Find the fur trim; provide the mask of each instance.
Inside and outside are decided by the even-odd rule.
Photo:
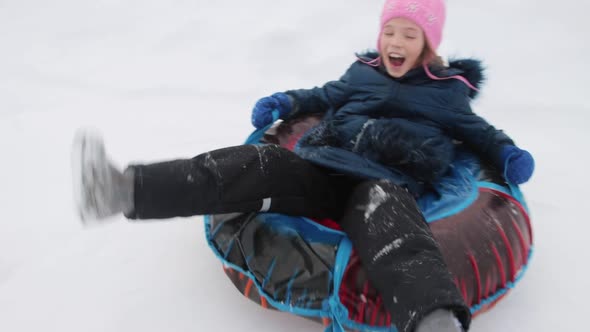
[[[481,61],[476,59],[460,59],[456,60],[449,60],[449,68],[453,68],[462,71],[461,75],[477,88],[480,89],[484,82],[486,78],[484,73],[484,69],[485,70]],[[473,99],[478,95],[478,91],[470,89],[469,96]]]
[[[466,79],[479,90],[487,78],[484,73],[485,69],[481,60],[470,58],[465,59],[449,59],[448,64],[448,68],[434,68],[435,72],[433,72],[435,75],[445,77],[443,76],[461,75]],[[367,50],[360,53],[356,53],[357,57],[365,61],[370,61],[376,59],[379,55],[379,53],[373,50]],[[469,88],[469,97],[473,99],[478,96],[478,92]],[[446,69],[454,69],[460,72],[459,73],[453,72],[445,73]]]

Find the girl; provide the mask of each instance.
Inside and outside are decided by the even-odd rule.
[[[443,0],[403,1],[386,1],[381,18],[381,30],[378,40],[378,53],[363,54],[348,70],[340,80],[327,83],[322,88],[289,91],[261,99],[252,113],[252,122],[258,129],[272,121],[271,111],[277,110],[281,118],[291,118],[309,112],[325,113],[323,124],[300,140],[297,152],[303,157],[326,166],[338,167],[338,163],[331,162],[319,148],[328,145],[346,150],[401,172],[396,180],[405,184],[418,195],[423,184],[428,185],[446,172],[454,156],[455,143],[459,141],[497,168],[504,171],[506,179],[515,184],[525,183],[532,174],[534,163],[530,154],[517,148],[509,137],[472,112],[469,99],[476,97],[483,75],[479,61],[473,60],[454,61],[446,68],[435,52],[440,43],[445,17],[445,9]],[[510,162],[512,167],[506,167],[506,161]],[[409,175],[412,179],[402,176]]]
[[[101,222],[110,216],[122,213],[130,219],[156,219],[207,214],[266,211],[337,220],[350,238],[374,286],[379,292],[398,330],[404,332],[458,332],[467,330],[470,322],[470,312],[452,280],[435,240],[414,199],[428,183],[437,179],[449,166],[455,146],[454,140],[459,140],[504,171],[507,181],[519,184],[529,179],[533,171],[533,160],[529,153],[516,147],[508,137],[471,112],[468,100],[481,80],[481,73],[475,61],[454,62],[448,68],[439,63],[434,52],[440,43],[445,16],[443,0],[387,0],[382,15],[377,53],[366,54],[353,64],[342,78],[319,88],[278,93],[257,102],[252,113],[253,124],[259,128],[272,123],[274,110],[284,119],[292,119],[302,114],[324,113],[324,121],[300,140],[295,153],[274,145],[243,145],[204,153],[191,159],[130,166],[121,172],[109,162],[100,137],[90,133],[81,132],[74,140],[74,172],[80,216],[84,222]]]

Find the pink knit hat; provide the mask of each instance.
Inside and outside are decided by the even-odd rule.
[[[380,39],[383,32],[384,25],[390,20],[394,18],[406,18],[411,20],[419,26],[423,30],[430,47],[436,52],[442,40],[442,35],[446,14],[446,10],[444,0],[386,0],[381,14],[379,38],[377,49],[379,49]]]

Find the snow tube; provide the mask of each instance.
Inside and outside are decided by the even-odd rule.
[[[380,297],[372,287],[346,235],[338,229],[338,224],[330,220],[319,220],[268,213],[206,215],[206,234],[209,245],[223,264],[224,271],[231,281],[244,296],[264,307],[288,312],[319,321],[327,326],[326,331],[397,331]],[[435,186],[436,192],[426,193],[417,200],[440,246],[445,260],[464,299],[475,315],[493,307],[522,277],[532,252],[532,230],[525,202],[518,188],[505,183],[497,171],[485,165],[468,153],[459,153],[453,165],[453,173],[443,179]],[[292,149],[299,137],[318,122],[320,118],[313,116],[278,125],[269,131],[265,129],[254,133],[247,142],[271,142]]]

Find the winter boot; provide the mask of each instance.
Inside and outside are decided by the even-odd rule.
[[[461,324],[455,316],[452,311],[447,310],[443,309],[438,309],[425,316],[417,325],[416,332],[465,332]]]
[[[123,173],[116,168],[106,155],[102,138],[98,133],[86,130],[80,130],[75,134],[72,150],[72,164],[74,193],[79,215],[83,223],[87,225],[104,223],[105,218],[121,213],[128,213],[133,211],[133,195],[134,177],[131,169]]]

